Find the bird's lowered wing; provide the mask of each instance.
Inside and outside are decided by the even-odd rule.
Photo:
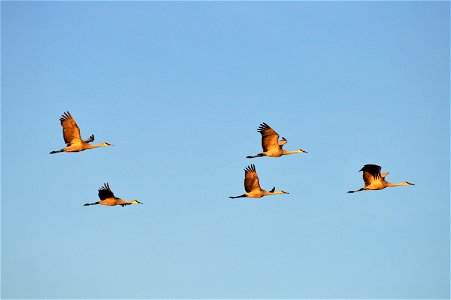
[[[260,190],[259,180],[256,171],[255,165],[253,164],[252,164],[245,168],[245,177],[244,181],[245,191],[248,193],[254,190]]]
[[[280,149],[279,141],[279,136],[270,126],[265,123],[261,123],[257,131],[261,133],[262,137],[262,147],[264,152],[265,152],[272,149]]]
[[[64,112],[63,116],[60,118],[61,124],[63,128],[63,132],[64,140],[67,145],[70,145],[75,143],[79,143],[83,140],[81,140],[80,130],[75,121],[69,112]]]
[[[108,183],[105,183],[98,191],[98,195],[101,200],[114,197],[114,195],[110,188]]]

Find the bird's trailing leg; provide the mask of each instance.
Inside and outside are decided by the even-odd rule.
[[[346,192],[349,193],[353,193],[357,192],[362,191],[365,189],[363,188],[358,189],[360,190],[350,191]]]
[[[96,205],[100,203],[101,202],[95,202],[93,203],[87,203],[83,205],[85,206]]]
[[[246,194],[242,194],[244,195],[236,196],[230,196],[229,198],[233,199],[238,198],[247,197]]]
[[[260,153],[254,156],[246,156],[246,158],[253,158],[265,156],[262,154],[264,153]]]
[[[57,153],[64,152],[64,149],[59,149],[61,150],[52,151],[48,154],[53,154]]]

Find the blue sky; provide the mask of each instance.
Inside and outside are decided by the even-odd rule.
[[[2,298],[449,298],[450,188],[449,2],[417,2],[2,2]],[[64,146],[59,118],[64,111],[71,111],[85,138],[94,133],[97,142],[108,141],[116,146],[77,153],[47,154]],[[249,160],[244,157],[261,151],[257,129],[264,121],[289,140],[284,148],[308,150],[308,154]],[[363,186],[360,168],[367,163],[380,164],[391,182],[410,181],[416,186],[349,194],[345,192]],[[291,194],[257,199],[228,199],[243,192],[243,168],[254,162],[263,188],[283,189]],[[97,189],[107,181],[117,196],[145,203],[127,207],[82,207],[84,203],[97,201]]]

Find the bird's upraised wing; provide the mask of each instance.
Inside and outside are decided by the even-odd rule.
[[[64,112],[64,113],[60,119],[62,127],[63,127],[63,132],[64,140],[67,145],[70,145],[76,143],[80,143],[82,142],[80,132],[80,130],[75,121],[69,112],[67,111],[68,112]]]
[[[101,200],[114,197],[114,195],[110,188],[108,183],[105,183],[98,191],[98,195]]]
[[[280,149],[279,140],[278,142],[279,136],[270,126],[263,122],[259,127],[257,131],[262,134],[262,147],[264,152],[274,149]]]
[[[254,190],[260,190],[259,180],[256,171],[255,165],[253,164],[252,164],[245,168],[245,177],[244,181],[245,191],[248,193]]]
[[[370,185],[372,182],[382,180],[382,177],[380,171],[381,171],[381,167],[377,165],[371,164],[367,164],[359,171],[363,171],[363,178],[365,185],[366,186]]]

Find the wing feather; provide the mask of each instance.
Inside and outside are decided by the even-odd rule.
[[[286,145],[287,141],[283,136],[282,139],[279,141],[278,142],[279,146],[282,148],[285,143]]]
[[[371,185],[372,182],[377,181],[382,179],[381,172],[380,174],[381,168],[381,167],[377,165],[371,164],[367,164],[359,171],[363,171],[363,178],[365,185],[366,186]]]
[[[79,128],[75,121],[71,115],[69,111],[65,112],[64,113],[60,119],[62,127],[63,127],[63,132],[64,140],[67,145],[70,145],[76,143],[81,143],[82,141]]]
[[[88,143],[90,143],[94,141],[94,135],[92,134],[88,139],[84,140],[83,141],[83,142]]]
[[[262,134],[262,147],[264,152],[274,149],[280,149],[279,140],[279,135],[267,124],[263,122],[259,127],[257,131]]]
[[[113,193],[110,188],[108,183],[105,183],[104,186],[100,187],[98,191],[98,195],[101,200],[103,200],[109,198],[115,197]]]
[[[245,168],[245,175],[244,184],[246,192],[248,193],[254,190],[260,190],[259,180],[256,171],[255,165],[253,164],[252,164]]]

